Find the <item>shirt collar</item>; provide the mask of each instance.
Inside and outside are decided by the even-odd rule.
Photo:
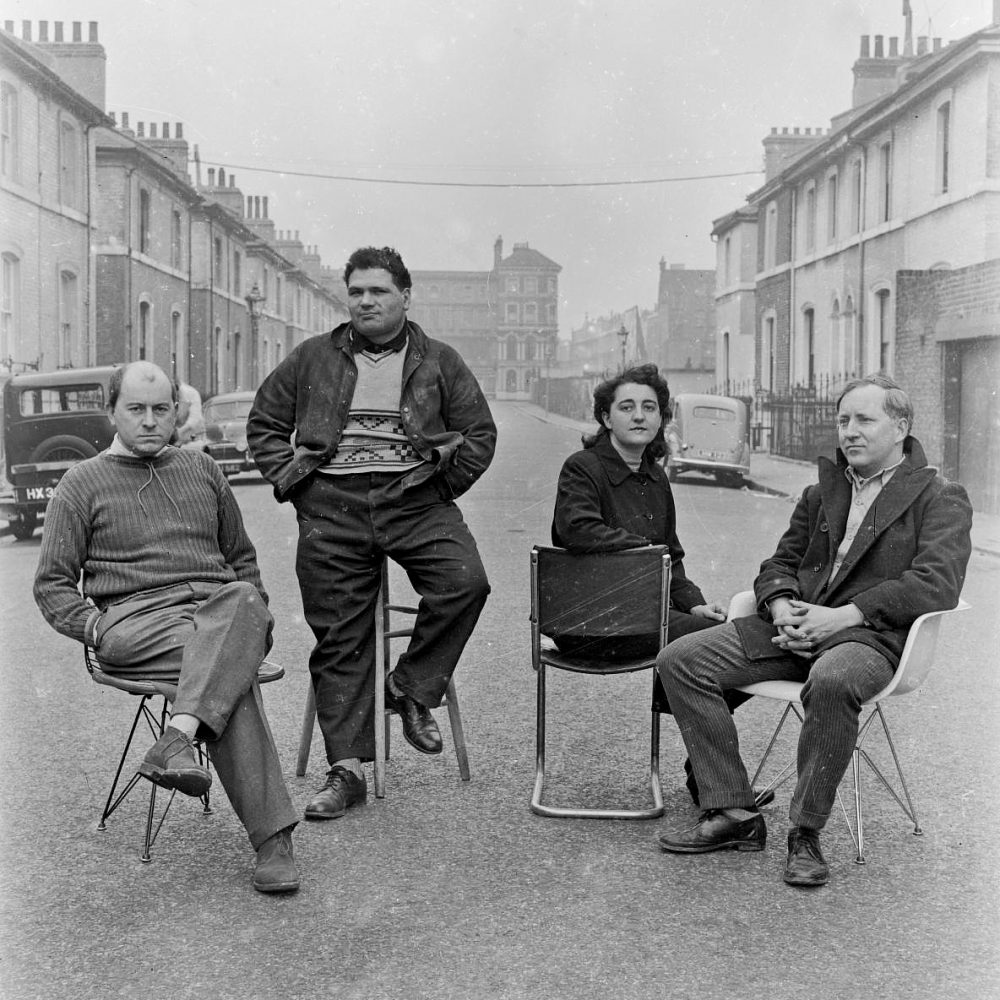
[[[609,432],[600,436],[593,446],[603,463],[612,483],[618,485],[626,480],[630,475],[649,476],[655,474],[655,461],[649,457],[648,452],[644,452],[638,471],[633,473],[612,443]]]
[[[845,470],[845,476],[855,489],[860,490],[864,488],[877,479],[881,480],[879,485],[883,486],[887,483],[896,469],[901,465],[905,458],[904,454],[898,461],[891,466],[884,468],[878,472],[869,477],[865,478],[856,473],[853,467],[848,465]]]
[[[404,322],[402,329],[392,340],[382,344],[376,344],[352,327],[350,331],[352,353],[356,354],[363,352],[374,354],[383,354],[389,352],[397,352],[406,347],[408,332],[408,325]]]
[[[145,458],[151,458],[160,456],[170,445],[164,445],[155,455],[149,456],[140,456],[131,451],[122,441],[119,435],[116,432],[108,449],[109,454],[120,457],[127,457],[141,460]]]

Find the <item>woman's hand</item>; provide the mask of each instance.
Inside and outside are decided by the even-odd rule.
[[[720,604],[716,602],[700,605],[691,608],[689,613],[696,617],[721,622],[726,621],[726,609]]]

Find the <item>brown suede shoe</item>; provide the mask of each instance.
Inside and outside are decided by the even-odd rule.
[[[173,789],[194,797],[205,795],[211,787],[212,779],[209,770],[198,762],[192,741],[188,736],[171,726],[167,726],[161,736],[146,754],[138,769],[140,774],[157,785],[169,789]]]
[[[257,853],[257,862],[252,885],[258,891],[264,893],[295,892],[299,887],[299,878],[293,855],[291,833],[291,826],[276,833],[262,844]]]
[[[719,850],[732,849],[743,851],[762,851],[766,842],[766,827],[763,817],[758,813],[745,820],[732,819],[719,809],[703,811],[698,822],[693,828],[674,834],[662,835],[658,841],[662,850],[675,853],[705,853]]]

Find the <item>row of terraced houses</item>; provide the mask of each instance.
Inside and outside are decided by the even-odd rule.
[[[0,371],[41,370],[149,359],[206,395],[252,387],[306,336],[325,331],[347,318],[340,269],[324,265],[317,248],[301,242],[299,233],[275,229],[268,198],[244,193],[224,168],[203,170],[177,122],[130,122],[128,113],[105,113],[105,54],[95,22],[21,22],[19,37],[9,20],[0,32],[0,238]],[[478,272],[414,270],[413,318],[464,353],[488,394],[525,399],[557,337],[558,264],[521,242],[505,257],[498,237],[492,267]]]

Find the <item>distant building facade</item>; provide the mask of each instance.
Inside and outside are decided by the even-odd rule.
[[[939,39],[911,42],[864,36],[854,70],[853,105],[825,130],[774,130],[765,140],[766,183],[749,197],[747,208],[716,221],[719,321],[716,325],[716,357],[725,356],[728,333],[729,385],[742,381],[767,402],[761,443],[778,452],[803,457],[832,448],[834,439],[810,437],[809,400],[828,406],[816,419],[833,425],[830,400],[848,377],[880,369],[892,374],[911,390],[918,415],[917,431],[932,463],[967,486],[977,509],[1000,510],[1000,230],[1000,98],[996,83],[1000,69],[1000,28],[994,26],[942,47]],[[722,276],[724,240],[729,239],[730,266],[755,244],[753,307],[754,368],[748,372],[746,352],[733,352],[734,339],[748,338],[749,281]]]
[[[14,37],[14,23],[7,20],[0,35],[0,213],[6,222],[0,234],[0,370],[47,369],[149,359],[206,395],[233,389],[252,389],[297,343],[348,318],[332,272],[295,235],[275,234],[265,199],[245,197],[223,169],[208,171],[208,184],[189,178],[190,151],[180,123],[137,123],[135,130],[105,113],[105,54],[92,21],[85,41],[78,21],[72,24],[72,38],[64,38],[62,22],[39,22],[35,40],[31,22],[22,22],[22,38]]]

